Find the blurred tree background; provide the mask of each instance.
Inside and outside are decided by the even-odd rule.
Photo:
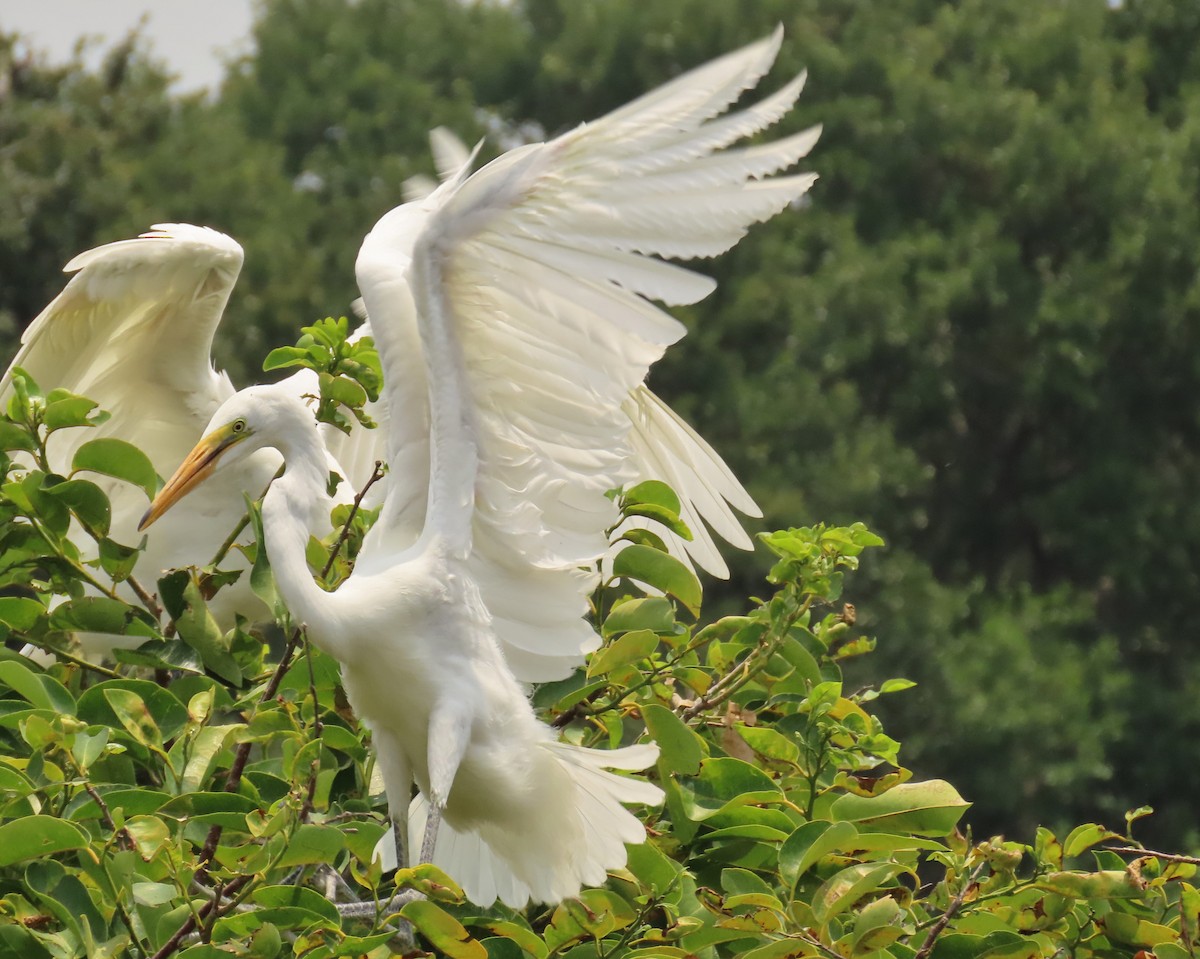
[[[1149,802],[1158,811],[1138,835],[1176,848],[1200,843],[1193,798],[1200,793],[1200,663],[1195,636],[1200,594],[1200,7],[1166,0],[1074,0],[1038,5],[1019,0],[753,0],[515,0],[509,4],[447,0],[268,0],[260,5],[253,55],[233,65],[215,98],[171,96],[168,69],[138,36],[112,50],[99,71],[29,59],[15,37],[0,34],[0,356],[11,356],[21,330],[64,284],[61,266],[77,252],[169,220],[205,223],[236,236],[248,253],[216,354],[241,384],[256,377],[256,360],[316,317],[349,310],[357,245],[378,216],[399,201],[404,178],[431,171],[426,132],[440,123],[492,155],[520,138],[559,133],[783,22],[787,33],[775,81],[807,66],[811,77],[793,125],[825,124],[810,166],[822,175],[805,209],[773,221],[712,267],[721,288],[683,316],[693,332],[655,372],[653,384],[725,454],[768,513],[763,526],[866,520],[890,545],[851,598],[882,648],[851,680],[906,674],[920,686],[880,707],[919,775],[949,777],[976,806],[971,818],[979,834],[1098,819],[1120,827],[1124,810]],[[730,596],[758,588],[754,565],[739,564]]]

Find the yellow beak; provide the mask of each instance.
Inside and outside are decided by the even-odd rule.
[[[213,473],[218,459],[231,445],[244,437],[245,433],[234,433],[226,427],[215,431],[204,437],[192,450],[154,498],[139,524],[138,530],[143,531],[158,519],[170,508]]]

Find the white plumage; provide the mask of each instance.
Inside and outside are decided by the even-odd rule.
[[[75,256],[63,270],[74,275],[63,290],[24,331],[20,349],[0,382],[0,404],[8,404],[14,368],[23,368],[45,392],[61,387],[92,399],[112,417],[95,428],[59,430],[50,436],[47,446],[51,469],[66,476],[77,448],[94,438],[111,437],[131,442],[146,453],[159,476],[170,475],[223,401],[235,393],[229,377],[213,368],[210,347],[243,263],[243,249],[234,239],[207,227],[175,223],[159,224],[137,238],[112,242]],[[241,493],[261,494],[280,464],[279,454],[269,449],[250,457],[215,483],[202,486],[184,509],[175,511],[148,532],[135,574],[150,591],[165,570],[208,564],[245,511]],[[138,522],[147,505],[143,492],[129,484],[95,474],[91,477],[108,495],[112,509],[110,538],[127,545],[139,543]],[[270,613],[243,579],[217,593],[210,609],[221,623],[232,626],[235,612],[256,619]],[[357,461],[373,456],[375,437],[361,431],[347,438],[330,427],[324,437],[337,436],[338,449]],[[116,646],[138,644],[142,639],[85,634],[80,637],[86,653],[101,654]],[[279,385],[297,397],[318,392],[315,374],[304,369]],[[244,557],[234,550],[223,563],[228,568],[245,567]],[[343,488],[338,494],[349,498],[354,492]],[[331,458],[329,468],[344,472]]]
[[[44,391],[62,387],[95,400],[112,418],[93,429],[68,429],[51,434],[47,447],[51,467],[65,476],[77,447],[100,436],[114,437],[134,443],[146,453],[160,476],[170,474],[219,405],[235,392],[227,376],[214,370],[209,356],[212,340],[244,260],[241,246],[215,230],[184,224],[159,224],[140,238],[111,243],[77,255],[64,269],[75,274],[63,290],[24,331],[21,348],[0,383],[0,404],[12,394],[12,368],[24,368]],[[262,491],[279,465],[278,455],[265,451],[245,462],[227,481],[200,491],[186,510],[180,510],[150,532],[135,574],[151,589],[164,570],[209,562],[241,516],[240,489]],[[147,504],[143,492],[128,484],[98,476],[93,478],[108,494],[112,507],[111,537],[122,544],[138,544],[137,523]],[[266,611],[244,583],[219,593],[217,613],[231,624],[234,610],[256,615]],[[90,650],[101,651],[119,640],[91,637]]]
[[[658,801],[656,786],[612,772],[644,769],[657,754],[651,743],[606,752],[563,744],[533,715],[522,682],[565,676],[600,641],[583,617],[617,512],[606,491],[651,475],[675,483],[698,532],[704,516],[723,537],[745,542],[729,504],[750,511],[753,503],[711,448],[642,386],[649,367],[685,329],[648,300],[690,303],[712,290],[711,281],[653,256],[712,256],[732,247],[751,225],[779,212],[809,189],[813,175],[771,176],[792,166],[817,139],[814,131],[752,148],[718,151],[780,119],[800,92],[800,78],[754,107],[714,120],[769,69],[781,41],[778,34],[703,66],[602,119],[546,143],[517,148],[469,176],[465,165],[430,194],[385,214],[362,244],[355,271],[385,369],[389,479],[382,515],[365,542],[355,570],[334,594],[321,591],[303,562],[308,522],[322,508],[320,443],[311,414],[274,388],[256,387],[226,402],[213,417],[209,432],[157,498],[148,519],[156,518],[207,469],[223,470],[264,446],[279,449],[288,467],[263,500],[266,546],[281,593],[312,639],[341,662],[349,700],[371,731],[394,819],[419,828],[427,802],[443,812],[434,858],[479,902],[558,901],[625,863],[625,843],[643,840],[644,829],[623,804]],[[703,566],[722,568],[708,535],[682,546]],[[424,798],[405,815],[413,782]]]

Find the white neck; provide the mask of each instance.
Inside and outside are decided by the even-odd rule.
[[[325,651],[337,657],[338,651],[330,647],[337,644],[341,634],[329,624],[333,595],[317,585],[307,564],[305,556],[309,538],[315,531],[324,532],[320,525],[328,515],[331,503],[327,491],[328,471],[314,423],[311,433],[279,444],[285,461],[285,473],[273,482],[264,499],[262,507],[267,554],[277,586],[296,623],[312,627],[312,637]]]

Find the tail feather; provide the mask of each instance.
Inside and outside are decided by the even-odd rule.
[[[629,803],[657,805],[664,799],[661,789],[645,780],[619,775],[610,770],[638,771],[651,765],[659,755],[656,744],[641,744],[614,750],[598,750],[547,740],[536,747],[545,750],[545,764],[518,821],[511,817],[454,823],[443,817],[432,861],[460,884],[470,901],[487,907],[497,899],[517,909],[532,901],[552,904],[578,894],[583,886],[603,885],[610,869],[623,867],[627,860],[626,844],[645,841],[645,831],[641,821],[624,806]],[[409,807],[409,848],[419,849],[430,807],[423,796],[418,796]],[[387,869],[392,841],[390,833],[381,839],[377,849]]]

